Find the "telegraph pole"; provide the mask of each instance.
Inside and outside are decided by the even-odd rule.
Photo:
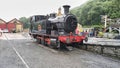
[[[105,15],[104,18],[104,24],[105,22],[104,26],[106,29],[107,25],[107,15]]]
[[[103,23],[104,21],[104,28],[108,27],[107,26],[107,15],[100,15],[102,20]]]

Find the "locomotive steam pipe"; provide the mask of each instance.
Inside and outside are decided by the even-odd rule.
[[[70,12],[69,11],[70,6],[69,5],[65,5],[63,6],[64,10],[64,14],[66,15]]]

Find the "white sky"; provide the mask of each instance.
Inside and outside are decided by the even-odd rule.
[[[68,4],[66,5],[70,5],[72,9],[73,8],[79,6],[89,0],[0,0],[1,4],[0,2],[0,18],[6,21],[10,21],[11,19],[15,18],[19,19],[21,17],[25,17],[23,16],[28,17],[34,15],[39,15],[43,14],[41,15],[45,14],[45,15],[53,12],[57,12],[58,8],[60,7],[62,8],[62,12],[63,10],[62,6]]]

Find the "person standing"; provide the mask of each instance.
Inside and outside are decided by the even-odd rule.
[[[2,32],[3,33],[1,29],[0,30],[0,36],[2,36]]]

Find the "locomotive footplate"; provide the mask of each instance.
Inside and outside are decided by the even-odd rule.
[[[73,43],[77,43],[82,41],[86,38],[83,36],[76,36],[78,35],[74,36],[73,35],[71,36],[59,36],[58,39],[63,43],[69,44]]]

